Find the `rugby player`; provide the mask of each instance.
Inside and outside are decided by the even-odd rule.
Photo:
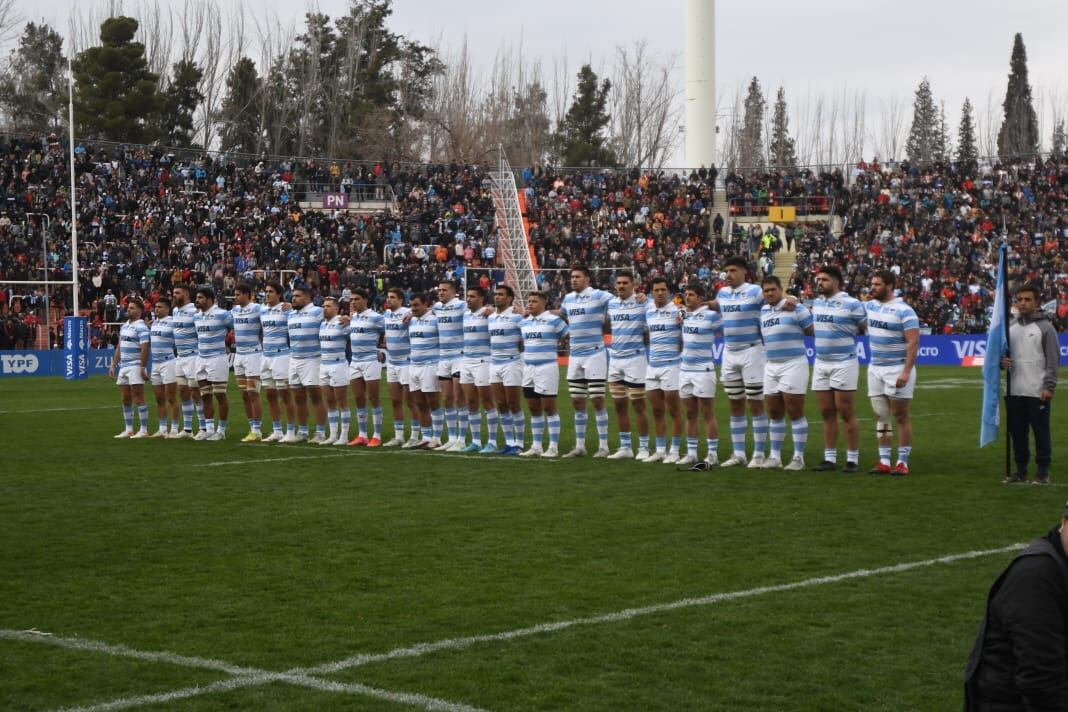
[[[646,373],[645,388],[653,413],[656,442],[656,449],[644,462],[672,464],[678,463],[681,457],[680,448],[682,436],[685,428],[681,413],[679,395],[679,381],[682,356],[682,313],[673,301],[666,279],[659,277],[652,280],[652,303],[647,305],[645,318],[649,334],[648,367]],[[672,417],[672,438],[670,447],[665,451],[667,429],[666,414]]]
[[[647,367],[647,351],[646,306],[636,298],[633,273],[624,270],[616,274],[615,284],[616,296],[608,302],[607,311],[611,332],[607,381],[609,390],[617,416],[620,441],[619,449],[610,455],[607,459],[630,459],[635,457],[642,462],[649,457],[648,443],[649,437],[648,421],[645,405],[645,379]],[[635,412],[639,437],[638,454],[632,451],[632,429],[630,417],[631,406]]]
[[[187,285],[173,285],[172,292],[174,333],[176,352],[176,379],[183,417],[183,430],[175,437],[180,438],[193,438],[193,416],[195,411],[198,429],[204,430],[204,419],[202,401],[196,378],[196,364],[197,342],[195,319],[198,308],[192,303],[190,289]]]
[[[226,346],[226,335],[233,327],[232,314],[216,305],[214,289],[203,285],[195,291],[195,301],[198,311],[195,320],[197,340],[196,378],[202,399],[207,430],[200,430],[195,439],[200,440],[220,441],[225,439],[229,408],[227,389],[229,377],[229,362]],[[215,404],[218,408],[218,426],[214,423]]]
[[[511,414],[516,413],[522,418],[522,388],[524,371],[520,353],[523,317],[514,308],[515,291],[509,285],[501,284],[494,289],[494,313],[487,318],[490,338],[490,385],[493,401],[487,411],[487,437],[479,454],[493,454],[497,452],[497,436],[499,416],[507,415],[509,427],[505,429],[506,438],[510,432]]]
[[[687,436],[687,453],[677,464],[693,466],[697,464],[698,446],[699,418],[703,418],[705,425],[706,453],[701,469],[707,469],[718,464],[718,422],[715,415],[714,404],[717,382],[713,352],[714,341],[717,335],[722,335],[722,315],[705,305],[705,292],[698,283],[687,284],[684,293],[684,310],[682,314],[682,344],[681,363],[678,394],[685,408]]]
[[[241,283],[235,286],[235,305],[231,310],[233,325],[235,346],[234,371],[237,385],[242,394],[245,412],[251,431],[243,438],[241,442],[259,442],[262,438],[261,427],[262,407],[260,396],[262,361],[261,328],[261,317],[266,308],[253,301],[251,287],[247,284]]]
[[[320,361],[319,382],[321,393],[326,403],[328,431],[320,445],[347,445],[351,414],[347,403],[350,369],[346,356],[346,342],[349,338],[350,330],[350,318],[339,315],[340,307],[339,303],[334,297],[325,297],[322,304],[323,319],[319,326]]]
[[[323,319],[323,309],[313,304],[311,288],[305,286],[297,286],[292,289],[292,308],[288,313],[287,327],[290,345],[289,384],[294,403],[298,428],[293,438],[288,434],[280,442],[287,443],[308,441],[309,399],[313,410],[316,426],[315,435],[310,442],[317,444],[325,439],[326,410],[321,396],[319,379],[321,351],[319,337],[320,325]]]
[[[265,306],[260,316],[262,336],[261,382],[267,398],[269,413],[272,420],[272,433],[262,440],[266,442],[280,442],[289,436],[291,442],[296,440],[296,415],[289,389],[290,352],[288,330],[288,317],[289,305],[282,301],[283,289],[278,282],[269,282],[264,289]],[[283,434],[281,420],[282,408],[285,412],[287,433]]]
[[[348,376],[355,400],[357,411],[358,435],[347,443],[353,446],[378,447],[382,445],[382,429],[383,411],[381,405],[381,384],[382,365],[379,359],[378,345],[386,334],[385,317],[370,308],[368,292],[363,288],[352,290],[350,332],[351,363]],[[368,420],[368,402],[370,402],[373,433],[369,435]]]
[[[528,314],[521,326],[523,341],[523,390],[531,413],[533,437],[531,448],[522,454],[527,457],[541,456],[547,458],[556,458],[559,453],[560,419],[556,401],[559,388],[559,368],[557,354],[559,341],[567,335],[570,327],[558,316],[546,311],[548,296],[542,291],[533,291],[528,295],[527,308]],[[549,446],[542,451],[543,419],[549,429]],[[501,454],[518,454],[523,443],[521,439]],[[577,440],[576,451],[582,442]]]
[[[404,428],[404,407],[407,403],[411,431],[409,443],[413,446],[421,441],[419,422],[409,384],[410,357],[411,351],[409,336],[409,325],[411,310],[404,305],[405,294],[401,288],[393,287],[387,291],[386,304],[387,308],[383,315],[385,333],[387,390],[391,401],[393,422],[393,438],[383,444],[383,447],[393,447],[405,445]]]
[[[411,350],[411,364],[409,370],[409,386],[413,394],[414,402],[420,421],[422,433],[420,440],[413,446],[406,442],[405,448],[435,449],[440,446],[442,429],[444,421],[444,413],[440,406],[440,385],[444,380],[439,378],[439,331],[437,315],[433,312],[430,297],[423,294],[413,294],[410,301],[411,317],[409,324],[409,335]]]
[[[487,441],[482,439],[482,424],[480,406],[488,412],[493,409],[493,397],[490,383],[491,351],[488,319],[492,312],[485,305],[486,290],[473,285],[465,292],[467,308],[463,316],[463,354],[461,360],[460,382],[465,405],[460,410],[460,427],[467,426],[471,439],[470,444],[463,444],[466,435],[462,434],[447,451],[454,452],[478,453]]]
[[[147,369],[150,351],[150,330],[142,318],[144,308],[140,299],[130,298],[127,304],[127,319],[120,328],[118,345],[114,352],[108,374],[109,378],[115,379],[120,391],[125,429],[114,438],[119,439],[132,438],[137,439],[149,437],[149,410],[144,399],[144,383],[148,376]],[[133,429],[133,406],[137,407],[140,429],[135,433]]]
[[[605,408],[605,381],[607,374],[607,360],[603,332],[608,302],[613,298],[612,293],[590,287],[590,271],[585,265],[578,264],[571,266],[570,279],[572,291],[565,296],[559,312],[568,322],[570,344],[567,375],[571,399],[574,410],[575,447],[563,457],[570,458],[586,456],[587,399],[592,400],[595,416],[599,445],[594,457],[603,458],[608,457],[608,414]]]
[[[174,327],[170,314],[172,306],[169,298],[162,296],[157,298],[153,308],[155,317],[150,326],[150,340],[151,366],[150,379],[156,400],[159,426],[153,438],[166,438],[176,436],[180,432],[176,385]],[[172,422],[168,429],[168,418]]]

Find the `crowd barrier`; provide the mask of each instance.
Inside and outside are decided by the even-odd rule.
[[[986,347],[986,334],[949,336],[935,335],[921,335],[917,365],[960,366],[981,366]],[[64,351],[58,350],[28,350],[0,351],[0,377],[41,376],[65,376],[65,362]],[[87,365],[89,375],[103,375],[107,373],[113,354],[112,350],[92,349],[88,351]],[[871,362],[868,340],[860,337],[857,341],[857,351],[861,365]],[[1068,334],[1060,334],[1059,339],[1061,366],[1068,366]],[[712,349],[717,364],[721,361],[723,346],[722,341],[717,341]],[[813,341],[810,337],[806,341],[810,363],[814,357]]]

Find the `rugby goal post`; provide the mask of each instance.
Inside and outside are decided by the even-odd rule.
[[[514,174],[501,146],[498,146],[498,170],[490,172],[490,188],[495,210],[495,216],[498,238],[498,254],[505,271],[505,283],[515,291],[517,303],[523,304],[530,291],[537,291],[536,270]]]

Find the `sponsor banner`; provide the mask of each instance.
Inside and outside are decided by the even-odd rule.
[[[57,350],[30,350],[0,351],[0,378],[26,376],[56,376],[68,378],[68,355],[66,350]],[[113,354],[113,350],[95,349],[81,351],[79,359],[70,364],[75,375],[84,367],[85,378],[89,375],[106,375]]]
[[[87,321],[85,317],[68,316],[64,318],[64,376],[66,380],[81,380],[88,377],[88,342]]]
[[[321,207],[326,210],[335,209],[348,209],[349,199],[348,193],[324,193],[321,197]]]

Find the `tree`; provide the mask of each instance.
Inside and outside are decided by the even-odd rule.
[[[944,161],[948,160],[951,154],[952,142],[945,116],[945,108],[944,101],[940,103],[939,112],[935,151],[935,160],[940,161]]]
[[[598,85],[598,78],[589,64],[585,64],[578,73],[576,92],[562,124],[558,129],[556,138],[560,158],[567,166],[616,166],[616,157],[608,146],[605,130],[611,121],[606,109],[611,83],[607,78]]]
[[[241,57],[231,70],[227,78],[227,93],[223,100],[219,116],[221,127],[221,147],[223,151],[233,151],[247,153],[258,153],[261,148],[259,100],[263,82],[259,76],[254,62],[249,57]]]
[[[35,131],[51,120],[53,130],[58,129],[67,101],[67,83],[64,76],[63,41],[60,35],[46,24],[36,24],[29,22],[25,27],[17,48],[11,51],[9,70],[0,80],[0,103],[10,118],[14,129],[18,131]]]
[[[1004,119],[997,140],[998,153],[1002,160],[1010,160],[1021,157],[1028,157],[1038,151],[1039,136],[1037,116],[1034,107],[1028,76],[1026,52],[1021,33],[1016,33],[1010,61],[1010,71],[1005,99],[1003,103]]]
[[[512,115],[505,122],[505,133],[503,145],[506,155],[518,165],[535,165],[543,161],[549,146],[550,136],[550,125],[547,90],[535,79],[521,90],[514,91]]]
[[[632,48],[617,46],[611,101],[611,132],[613,149],[621,164],[657,169],[667,161],[679,140],[679,113],[678,91],[671,77],[674,65],[672,57],[663,62],[649,53],[645,40],[635,42]]]
[[[754,76],[750,82],[744,104],[744,115],[739,146],[739,161],[741,169],[750,171],[763,170],[765,166],[763,132],[764,111],[766,103],[760,87],[758,79]]]
[[[145,143],[157,138],[162,99],[156,87],[157,76],[148,70],[144,45],[132,40],[138,28],[137,20],[129,17],[121,16],[107,19],[102,24],[100,33],[101,45],[87,48],[79,54],[73,64],[75,83],[75,112],[80,124],[79,131],[85,137],[126,142]]]
[[[170,82],[163,95],[160,129],[161,138],[170,146],[192,146],[194,129],[194,113],[204,99],[204,95],[200,92],[199,87],[203,73],[196,63],[190,60],[180,60],[173,65]]]
[[[1068,148],[1068,136],[1066,133],[1064,120],[1062,119],[1056,123],[1053,130],[1051,144],[1051,157],[1060,160],[1064,159]]]
[[[976,142],[975,130],[972,117],[973,109],[970,99],[966,97],[962,106],[957,138],[958,144],[956,156],[958,161],[964,163],[972,163],[977,162],[979,157]]]
[[[787,107],[784,88],[780,87],[777,94],[772,121],[770,147],[771,164],[777,168],[796,169],[798,164],[795,148],[795,140],[789,136]]]
[[[941,141],[941,123],[939,115],[934,103],[929,81],[926,76],[921,82],[915,94],[913,110],[913,119],[906,144],[906,158],[913,163],[930,163],[937,159]]]

